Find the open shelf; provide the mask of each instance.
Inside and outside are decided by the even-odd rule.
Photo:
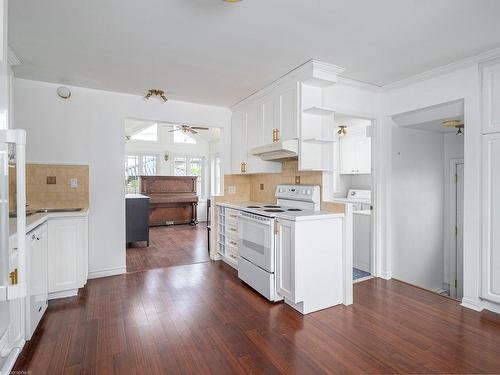
[[[335,110],[331,108],[318,106],[312,106],[314,107],[307,108],[302,111],[307,114],[318,115],[330,115],[335,113]]]
[[[335,140],[331,139],[313,138],[307,138],[309,139],[305,139],[302,141],[308,143],[323,144],[327,144],[336,142]]]

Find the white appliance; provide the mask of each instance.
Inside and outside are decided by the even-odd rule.
[[[272,301],[283,300],[276,291],[275,268],[276,255],[275,250],[276,241],[275,226],[275,218],[277,214],[289,211],[297,212],[304,211],[320,211],[320,186],[291,185],[278,185],[275,194],[277,204],[250,205],[246,207],[242,207],[239,213],[239,248],[238,277],[268,299]]]
[[[25,229],[26,225],[25,168],[25,143],[26,136],[24,130],[16,130],[0,129],[0,136],[0,371],[8,373],[12,367],[24,343],[24,306],[26,294]],[[16,217],[17,233],[20,233],[15,242],[10,242],[9,217],[9,173],[15,173],[16,177]]]
[[[257,156],[266,161],[286,159],[293,158],[298,156],[298,140],[294,139],[290,140],[280,141],[274,143],[254,148],[250,150],[250,154]]]
[[[371,191],[367,190],[349,189],[346,198],[335,198],[334,201],[340,203],[353,204],[352,211],[367,210],[371,210]]]
[[[371,210],[357,210],[353,212],[353,267],[369,273],[371,273],[370,264],[371,266],[371,256],[370,252],[371,244]]]

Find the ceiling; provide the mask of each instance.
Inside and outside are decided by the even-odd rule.
[[[346,69],[344,76],[379,85],[383,85],[500,46],[500,0],[246,0],[232,4],[217,0],[149,0],[135,1],[101,0],[70,1],[66,0],[17,0],[9,2],[9,44],[22,61],[22,65],[15,68],[15,75],[25,78],[143,95],[148,88],[164,88],[171,99],[227,106],[235,103],[299,65],[312,58],[342,66]]]

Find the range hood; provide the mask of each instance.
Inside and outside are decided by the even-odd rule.
[[[294,139],[290,140],[281,141],[274,143],[254,148],[250,150],[251,154],[259,157],[263,160],[267,161],[294,158],[298,157],[298,140]]]

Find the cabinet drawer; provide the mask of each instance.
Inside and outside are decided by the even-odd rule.
[[[227,249],[232,252],[236,254],[239,254],[238,247],[238,241],[231,238],[226,238],[225,244]]]
[[[225,229],[226,235],[233,236],[237,238],[239,233],[237,225],[231,225],[227,223],[226,222],[226,227]]]
[[[234,209],[226,208],[226,220],[237,220],[238,218],[239,211]]]

